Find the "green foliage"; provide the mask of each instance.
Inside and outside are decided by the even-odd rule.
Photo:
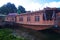
[[[22,6],[18,6],[18,11],[16,11],[20,14],[21,13],[26,13],[25,8]]]
[[[14,4],[8,3],[7,4],[2,6],[0,9],[0,13],[5,14],[12,13],[16,13],[17,11],[17,9]]]
[[[12,13],[20,13],[18,14],[22,13],[25,13],[26,11],[24,7],[23,6],[19,6],[18,9],[16,8],[14,4],[8,3],[6,4],[1,7],[0,8],[0,13],[7,15],[7,14]]]
[[[22,11],[18,10],[17,13],[20,14],[21,12]]]
[[[0,40],[26,40],[26,39],[21,37],[19,38],[13,35],[12,34],[13,31],[9,29],[0,29]]]

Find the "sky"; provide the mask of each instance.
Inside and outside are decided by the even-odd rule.
[[[60,0],[0,0],[0,7],[3,6],[3,5],[8,3],[9,2],[14,3],[17,8],[20,4],[21,5],[28,11],[32,11],[41,10],[44,8],[49,7],[53,8],[54,7],[60,7]]]

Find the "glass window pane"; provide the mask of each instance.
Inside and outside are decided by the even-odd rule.
[[[39,21],[40,20],[40,16],[35,16],[35,21]]]
[[[27,21],[30,21],[30,17],[27,17]]]
[[[21,17],[20,16],[19,21],[23,21],[23,17]]]

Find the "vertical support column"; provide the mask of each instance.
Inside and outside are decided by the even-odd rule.
[[[45,9],[44,11],[44,15],[45,21],[47,19],[46,16]]]
[[[56,18],[55,17],[55,11],[53,9],[52,19]]]
[[[53,14],[52,18],[55,18],[56,20],[54,20],[54,27],[58,27],[57,23],[59,23],[57,21],[57,16],[55,12],[53,9]],[[56,15],[56,19],[55,16],[55,14]]]
[[[48,23],[46,21],[46,14],[44,9],[43,18],[43,24],[44,24]]]
[[[16,20],[16,16],[15,17],[15,21],[14,19],[15,23],[17,19]]]

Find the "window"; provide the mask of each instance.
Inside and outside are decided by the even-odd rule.
[[[14,20],[13,16],[11,20],[14,21]]]
[[[12,22],[16,21],[14,20],[14,16],[11,16],[9,17]]]
[[[39,21],[40,20],[40,16],[35,16],[35,21]]]
[[[30,17],[27,17],[27,21],[29,22],[30,21]]]
[[[19,21],[23,21],[23,17],[21,17],[20,16]]]
[[[60,16],[59,16],[55,19],[59,21],[57,22],[60,22]]]
[[[7,19],[8,21],[8,16]]]

